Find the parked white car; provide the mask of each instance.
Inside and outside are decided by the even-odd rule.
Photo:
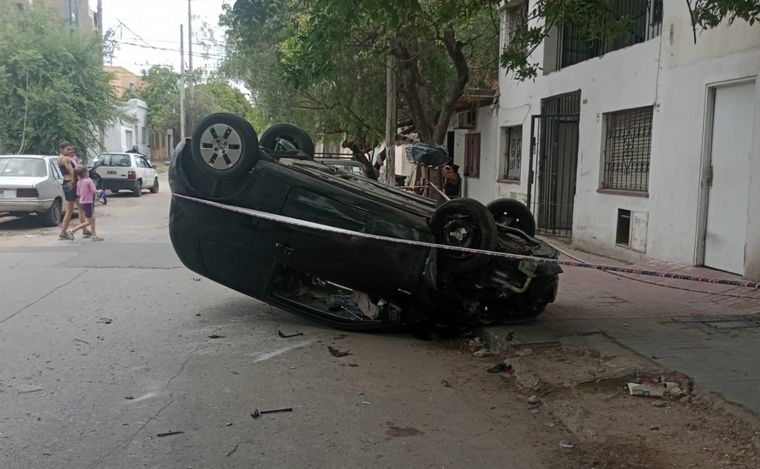
[[[49,226],[57,226],[60,222],[64,197],[62,187],[63,177],[57,164],[57,157],[53,156],[33,155],[0,155],[0,212],[8,212],[13,216],[37,215],[42,224]]]
[[[131,190],[138,198],[144,189],[149,189],[151,193],[156,193],[159,189],[158,173],[155,168],[143,155],[134,153],[104,153],[99,155],[90,173],[94,179],[97,187],[115,192],[122,190]]]

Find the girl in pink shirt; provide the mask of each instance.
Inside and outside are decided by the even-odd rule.
[[[77,226],[68,233],[71,239],[74,240],[74,233],[80,229],[89,227],[92,234],[91,240],[96,241],[101,241],[104,239],[96,234],[96,228],[94,212],[94,198],[97,192],[96,186],[93,181],[89,176],[86,166],[80,166],[75,170],[78,178],[77,187],[77,193],[79,197],[79,202],[81,210],[80,215],[84,215],[85,221]]]

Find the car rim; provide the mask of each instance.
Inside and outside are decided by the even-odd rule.
[[[471,220],[467,217],[451,217],[444,226],[443,231],[443,239],[445,244],[453,246],[471,248],[477,248],[479,241],[478,231]],[[466,257],[470,254],[462,252],[452,252],[448,254],[452,257],[461,258]]]
[[[215,124],[205,130],[202,135],[200,141],[200,151],[202,159],[212,168],[218,170],[222,170],[230,168],[236,164],[242,157],[242,140],[239,134],[230,126],[223,124]]]

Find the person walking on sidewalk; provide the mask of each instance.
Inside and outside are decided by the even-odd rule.
[[[73,240],[75,232],[81,229],[89,228],[92,241],[101,241],[104,239],[97,235],[94,212],[94,200],[97,190],[93,181],[89,176],[88,170],[85,166],[81,166],[75,171],[78,178],[77,187],[77,192],[79,196],[80,214],[84,216],[85,221],[76,226],[72,231],[68,232],[69,239]]]
[[[75,163],[71,160],[74,153],[74,146],[68,141],[63,140],[59,142],[58,149],[59,154],[58,165],[64,179],[63,184],[63,189],[65,200],[65,213],[63,219],[59,236],[59,240],[66,240],[70,239],[67,231],[72,217],[74,206],[77,201],[76,184]]]

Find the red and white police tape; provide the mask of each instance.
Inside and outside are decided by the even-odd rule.
[[[422,247],[478,254],[517,260],[528,260],[540,263],[547,263],[580,268],[586,268],[609,272],[615,272],[675,279],[756,289],[760,289],[760,282],[720,279],[679,274],[610,266],[580,262],[530,256],[462,247],[439,244],[421,241],[403,239],[354,231],[321,224],[276,214],[211,201],[173,193],[173,197],[180,198],[229,211],[271,221],[305,228],[348,236]]]

